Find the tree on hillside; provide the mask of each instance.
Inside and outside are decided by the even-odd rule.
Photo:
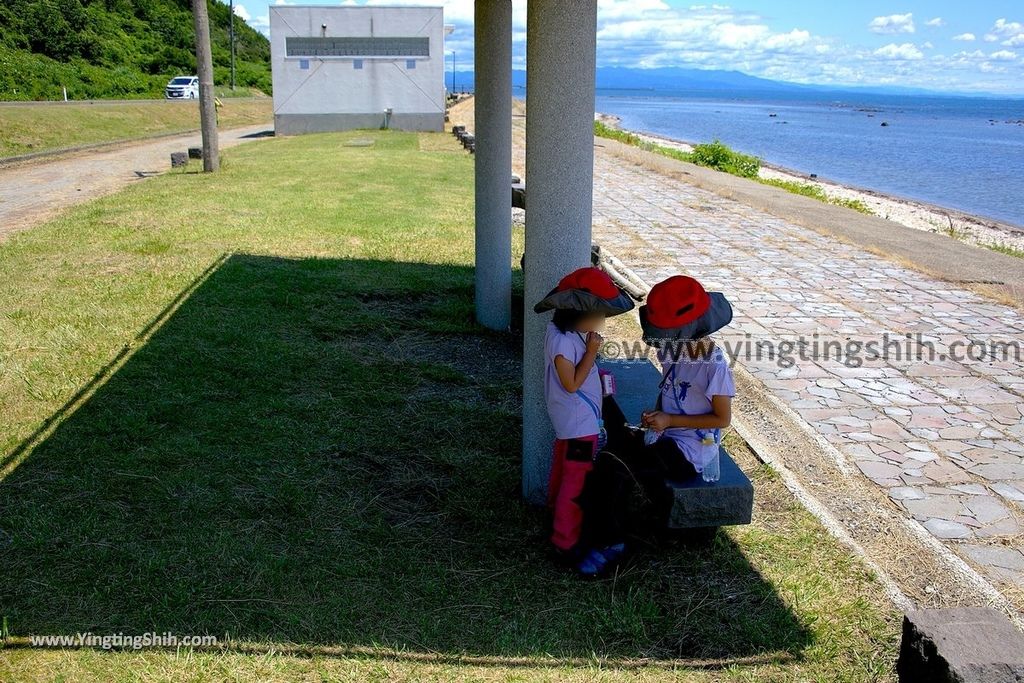
[[[194,40],[190,0],[1,0],[0,5],[0,99],[31,99],[60,97],[61,87],[68,87],[75,97],[110,97],[159,96],[169,76],[195,73]],[[239,84],[270,92],[269,41],[236,16],[236,48]],[[210,19],[216,82],[226,83],[230,59],[229,25],[230,9],[218,0],[207,0]]]

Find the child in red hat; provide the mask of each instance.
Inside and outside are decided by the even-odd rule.
[[[675,444],[695,474],[701,474],[706,481],[718,481],[718,462],[722,430],[731,423],[731,400],[735,393],[733,376],[726,357],[708,337],[732,321],[732,307],[720,292],[708,293],[696,279],[685,276],[674,276],[652,287],[645,306],[639,310],[644,341],[657,348],[663,372],[656,409],[643,414],[643,425]]]
[[[548,503],[553,512],[552,544],[570,560],[582,556],[581,533],[583,518],[580,499],[588,473],[592,470],[595,457],[607,438],[603,418],[604,391],[595,359],[603,341],[599,332],[605,318],[627,312],[633,308],[633,301],[600,269],[590,267],[579,269],[567,275],[533,310],[538,313],[554,309],[552,321],[547,325],[545,336],[545,398],[549,415],[556,434],[548,491]]]
[[[666,516],[671,500],[665,481],[680,481],[700,476],[709,481],[717,480],[721,430],[729,426],[731,419],[731,400],[735,393],[733,377],[727,359],[708,337],[732,321],[732,309],[725,297],[719,292],[708,293],[697,280],[684,276],[675,276],[653,286],[639,312],[644,342],[658,348],[658,357],[663,369],[655,409],[644,413],[641,422],[652,438],[642,442],[616,439],[616,448],[600,455],[583,501],[587,513],[588,535],[599,545],[621,545],[625,539],[628,504],[634,482],[640,482],[647,494]],[[611,564],[598,553],[579,569],[584,574],[600,574]]]

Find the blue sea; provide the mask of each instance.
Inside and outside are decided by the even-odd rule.
[[[1024,101],[980,98],[906,96],[815,91],[765,95],[761,97],[729,97],[722,93],[598,90],[596,110],[620,117],[622,127],[691,142],[705,142],[718,139],[737,150],[758,156],[768,163],[845,184],[917,200],[1007,222],[1024,229],[1024,123]]]

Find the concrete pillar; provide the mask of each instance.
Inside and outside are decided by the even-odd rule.
[[[511,73],[512,11],[511,0],[476,0],[475,5],[475,228],[475,308],[477,321],[486,327],[497,330],[508,330],[511,317]]]
[[[597,0],[529,0],[527,19],[527,99],[525,289],[523,384],[523,494],[528,501],[542,503],[545,499],[553,433],[544,403],[543,388],[544,369],[543,336],[550,314],[536,315],[531,308],[567,273],[590,262],[593,170],[593,128],[595,97],[596,24]]]

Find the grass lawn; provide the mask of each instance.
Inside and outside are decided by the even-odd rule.
[[[0,616],[7,616],[11,636],[0,651],[0,681],[502,680],[891,681],[899,621],[878,585],[735,439],[730,444],[758,487],[754,524],[722,533],[709,548],[638,539],[638,554],[611,580],[583,583],[547,561],[543,513],[519,499],[520,337],[484,331],[472,323],[472,161],[448,135],[365,131],[254,142],[230,151],[217,175],[173,172],[78,208],[0,244]],[[30,646],[28,635],[208,633],[223,640],[211,650],[46,649]],[[373,146],[347,146],[345,141],[368,136]]]
[[[165,133],[193,130],[199,127],[198,105],[194,102],[179,102],[146,100],[128,103],[92,104],[32,104],[0,106],[0,158],[94,143],[125,140]],[[219,114],[220,124],[226,128],[272,121],[272,98],[248,99],[223,99]]]

